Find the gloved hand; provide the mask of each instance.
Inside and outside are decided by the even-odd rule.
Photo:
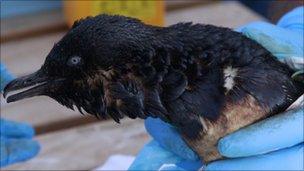
[[[7,83],[9,83],[13,78],[12,74],[8,72],[8,71],[5,66],[5,64],[4,66],[1,62],[0,65],[1,74],[0,81],[1,81],[0,84],[1,86],[0,87],[1,93]]]
[[[29,125],[24,123],[19,123],[2,119],[0,119],[0,167],[7,166],[7,165],[26,160],[31,158],[35,156],[39,151],[40,147],[37,141],[33,140],[34,132],[33,128]],[[11,74],[8,73],[4,65],[0,63],[1,67],[1,90],[12,78]]]
[[[221,139],[218,144],[218,149],[221,154],[228,159],[213,162],[204,167],[207,170],[303,170],[304,137],[303,122],[303,108],[288,111],[239,130]],[[143,148],[132,165],[128,170],[196,170],[203,166],[195,153],[186,145],[174,128],[158,119],[149,118],[145,122],[147,131],[151,134],[154,140]],[[275,55],[279,59],[288,63],[292,67],[303,71],[303,39],[304,25],[303,6],[288,13],[278,22],[277,26],[262,22],[256,22],[237,29],[250,38],[257,41]]]

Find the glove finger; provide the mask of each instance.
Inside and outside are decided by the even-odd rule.
[[[303,122],[304,118],[303,113],[303,109],[297,108],[264,120],[252,125],[239,130],[231,134],[226,136],[219,141],[218,145],[218,149],[220,153],[224,156],[229,157],[245,157],[254,155],[263,154],[280,149],[293,146],[293,145],[298,144],[304,141],[304,137]]]
[[[238,158],[218,161],[211,163],[206,167],[206,170],[303,170],[303,154],[304,146],[302,142],[301,144],[296,146],[267,154],[245,158],[241,158],[237,159]]]
[[[239,30],[245,35],[251,39],[255,40],[256,41],[268,50],[275,56],[279,59],[281,60],[287,57],[295,56],[296,57],[303,57],[303,43],[304,39],[303,37],[303,33],[295,32],[290,31],[290,30],[279,27],[278,26],[263,22],[255,22],[238,29]]]
[[[9,139],[1,138],[1,142],[0,147],[1,151],[0,156],[0,167],[1,167],[18,162],[24,161],[29,159],[37,155],[40,149],[40,147],[37,141],[32,140],[28,139]]]
[[[182,161],[183,159],[168,151],[163,148],[154,140],[152,140],[152,141],[145,145],[141,151],[139,153],[134,161],[131,165],[128,170],[158,170],[163,164],[170,163],[176,163]]]
[[[10,121],[4,119],[0,119],[0,135],[1,137],[14,138],[31,138],[34,136],[35,132],[33,128],[28,124],[26,123],[22,123],[18,122]]]
[[[159,119],[151,118],[147,118],[145,121],[145,125],[146,129],[149,133],[162,147],[187,160],[197,160],[198,158],[197,154],[191,150],[181,137],[174,127],[164,122]]]
[[[187,161],[187,160],[177,163],[176,162],[176,166],[185,170],[190,171],[188,170],[193,170],[197,171],[201,168],[203,167],[203,162],[199,159],[195,161]]]
[[[4,66],[1,62],[0,64],[1,74],[0,80],[1,78],[1,86],[0,90],[2,91],[7,83],[13,79],[14,78],[8,71],[5,66],[5,64]]]
[[[304,15],[303,10],[304,12],[304,7],[302,6],[303,7],[298,7],[294,9],[286,14],[278,21],[277,25],[284,28],[294,31],[302,32],[303,35],[304,27]]]

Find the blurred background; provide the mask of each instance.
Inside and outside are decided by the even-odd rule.
[[[8,70],[16,76],[28,74],[40,67],[53,44],[61,38],[75,20],[90,15],[96,15],[101,13],[120,14],[138,18],[149,24],[165,26],[184,21],[191,21],[197,23],[203,23],[235,28],[253,21],[268,21],[274,23],[285,13],[297,6],[304,5],[302,0],[255,1],[249,0],[231,1],[209,0],[181,0],[155,1],[143,0],[139,1],[131,0],[72,1],[37,1],[21,0],[19,1],[1,1],[1,62],[7,66]],[[1,98],[1,117],[16,121],[24,121],[30,123],[35,129],[37,134],[36,138],[41,144],[42,150],[37,157],[29,161],[4,168],[4,170],[32,170],[36,169],[57,170],[86,170],[93,169],[101,165],[113,154],[135,155],[144,144],[150,140],[149,136],[145,133],[143,121],[123,119],[122,124],[117,124],[112,121],[100,120],[88,115],[83,116],[78,113],[67,109],[46,97],[40,97],[21,101],[17,103],[7,104]]]

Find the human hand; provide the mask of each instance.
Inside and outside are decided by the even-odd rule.
[[[224,156],[228,157],[228,159],[211,163],[205,168],[208,170],[246,170],[250,169],[257,170],[263,169],[286,170],[303,170],[303,109],[286,112],[281,114],[240,130],[225,137],[219,141],[218,146],[219,152]],[[158,143],[152,143],[148,148],[144,147],[140,154],[132,165],[129,170],[158,170],[197,170],[202,165],[195,154],[184,142],[173,127],[157,119],[150,118],[145,121],[147,130]],[[250,38],[257,41],[275,55],[280,60],[289,63],[292,68],[299,69],[303,69],[303,33],[304,29],[303,16],[303,7],[296,9],[282,17],[277,26],[262,22],[253,23],[238,29],[240,31]],[[145,156],[153,154],[167,154],[167,156],[163,155],[155,157],[151,160],[145,160]],[[150,163],[158,163],[155,165],[150,165]]]
[[[37,141],[33,140],[32,139],[34,135],[34,131],[32,127],[30,125],[23,123],[19,123],[2,119],[0,119],[0,141],[1,139],[0,146],[0,167],[6,166],[11,164],[29,159],[35,156],[39,151],[40,147]]]
[[[206,166],[206,170],[301,170],[303,167],[303,128],[303,109],[297,108],[257,123],[228,135],[219,141],[218,148],[220,153],[229,159],[213,162]],[[152,142],[145,146],[129,169],[130,170],[198,170],[203,164],[188,146],[182,140],[174,129],[168,133],[168,129],[172,129],[171,126],[157,119],[150,118],[146,122],[146,126],[151,135],[155,138]]]
[[[24,123],[19,123],[5,120],[0,118],[0,168],[11,164],[29,159],[35,156],[39,151],[40,147],[37,141],[33,140],[34,132],[33,128],[29,125]],[[13,76],[8,72],[3,64],[1,64],[1,90],[9,81],[13,79]]]
[[[13,81],[13,76],[9,73],[4,64],[0,63],[0,68],[1,72],[0,83],[1,86],[0,87],[1,93],[7,83],[9,83],[12,79]]]
[[[203,165],[199,158],[186,144],[175,129],[174,127],[164,122],[159,119],[151,118],[147,118],[145,121],[145,125],[147,130],[154,139],[143,147],[132,164],[128,170],[185,170],[197,170]]]

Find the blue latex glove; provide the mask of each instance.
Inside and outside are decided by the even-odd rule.
[[[206,170],[303,170],[304,133],[303,128],[303,109],[292,110],[273,117],[237,131],[221,139],[218,144],[218,149],[221,154],[228,158],[225,160],[217,161],[205,166]],[[184,142],[174,128],[158,119],[149,118],[145,122],[147,131],[150,133],[155,140],[147,147],[146,145],[128,170],[198,170],[202,165],[197,156]],[[282,61],[290,57],[298,57],[298,59],[303,60],[303,39],[304,25],[303,6],[288,13],[278,22],[277,26],[262,22],[256,22],[237,29],[248,37],[257,41],[271,52]],[[158,157],[148,158],[146,157],[155,154],[167,154],[167,156],[163,155]],[[302,69],[303,65],[299,65],[294,68]],[[158,143],[153,142],[156,140]]]
[[[2,119],[0,119],[0,167],[7,166],[7,165],[26,160],[31,158],[35,156],[39,151],[40,147],[37,141],[33,140],[34,132],[33,128],[29,125],[25,123],[19,123]],[[2,63],[1,66],[1,91],[5,85],[13,78],[11,74],[7,72],[6,68]]]
[[[0,91],[1,89],[1,93],[7,83],[9,83],[13,78],[12,74],[8,72],[8,71],[5,66],[5,64],[4,66],[1,62],[0,65],[1,75],[0,80],[1,87]]]

